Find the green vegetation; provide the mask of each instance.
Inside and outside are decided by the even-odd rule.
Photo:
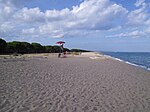
[[[33,50],[35,50],[32,52],[36,53],[40,53],[45,52],[45,47],[38,43],[32,43],[31,45]]]
[[[21,42],[17,41],[9,42],[4,41],[6,40],[0,39],[0,54],[13,54],[11,53],[15,54],[20,53],[20,54],[33,53],[59,53],[61,50],[59,46],[42,46],[41,44],[37,43],[31,43],[31,44],[27,42]],[[66,48],[64,48],[64,52],[87,52],[89,51],[77,49],[72,49],[70,50]]]
[[[6,52],[5,51],[7,44],[5,40],[1,39],[0,40],[0,53]]]
[[[71,49],[71,52],[90,52],[90,51],[78,49]]]

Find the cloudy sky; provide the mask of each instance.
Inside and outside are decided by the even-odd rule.
[[[140,51],[144,52],[149,51],[150,53],[150,0],[0,0],[0,37],[8,41],[19,41],[36,42],[40,43],[44,45],[54,45],[58,40],[66,41],[65,47],[72,48],[79,48],[98,51],[126,51],[135,52]]]

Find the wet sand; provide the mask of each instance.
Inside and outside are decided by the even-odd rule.
[[[27,56],[16,58],[0,58],[0,112],[150,112],[150,72],[116,60],[100,55],[96,53],[83,53],[82,55],[74,56],[69,56],[66,58],[58,58],[54,55]]]

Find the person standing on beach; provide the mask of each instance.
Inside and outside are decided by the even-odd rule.
[[[60,45],[61,51],[63,54],[63,44]]]
[[[60,41],[55,44],[60,44],[60,51],[58,55],[58,58],[62,57],[61,56],[61,52],[63,55],[63,46],[65,42],[61,41]]]
[[[58,54],[58,58],[60,58],[61,57],[61,53],[63,53],[63,44],[61,44],[60,47],[60,53]]]

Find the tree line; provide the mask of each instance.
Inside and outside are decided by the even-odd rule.
[[[7,42],[3,39],[0,38],[0,54],[6,54],[19,53],[23,54],[32,53],[59,53],[61,49],[60,48],[59,46],[50,46],[52,45],[45,46],[40,45],[42,44],[36,43],[31,43],[31,44],[27,42],[14,41],[12,42]],[[71,49],[71,50],[67,48],[64,48],[64,52],[68,51],[69,52],[86,52],[86,50],[75,49]]]

